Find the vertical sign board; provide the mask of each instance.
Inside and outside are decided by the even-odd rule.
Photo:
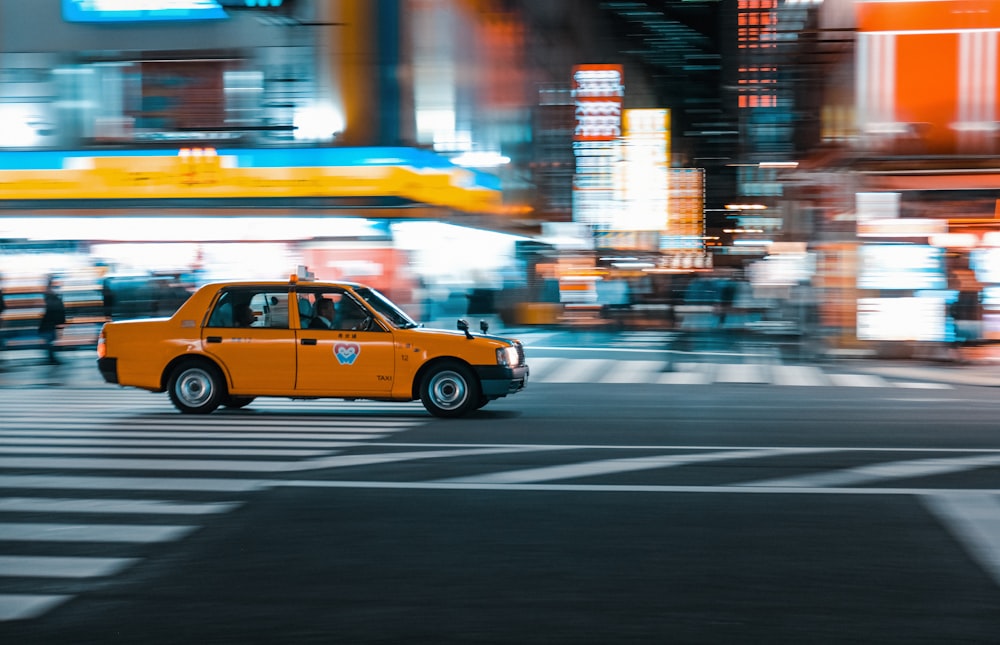
[[[668,207],[669,185],[668,175],[669,141],[668,137],[669,109],[631,109],[624,111],[623,164],[622,180],[618,188],[623,208],[615,225],[615,229],[635,231],[664,231],[668,224]]]
[[[937,154],[972,152],[993,143],[996,122],[1000,120],[1000,75],[998,71],[998,44],[1000,40],[1000,3],[995,0],[916,0],[892,2],[861,0],[856,5],[858,30],[855,79],[858,120],[862,133],[875,142],[887,142],[901,151]]]
[[[622,135],[621,125],[624,89],[623,80],[623,69],[621,65],[579,65],[573,69],[573,94],[576,112],[575,142],[590,141],[614,141]]]
[[[622,131],[622,113],[624,93],[622,65],[580,65],[573,68],[573,93],[575,108],[574,152],[576,159],[576,173],[574,181],[574,221],[607,228],[613,223],[618,206],[614,193],[614,174],[621,159],[620,142]]]

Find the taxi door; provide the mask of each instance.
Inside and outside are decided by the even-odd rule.
[[[207,325],[201,330],[205,350],[219,360],[231,381],[230,393],[246,395],[278,394],[287,396],[294,391],[296,354],[295,331],[289,328],[287,311],[288,293],[274,290],[240,288],[223,292],[217,301]],[[240,311],[246,312],[246,318],[240,318]]]
[[[383,328],[372,319],[368,330],[356,329],[325,328],[321,325],[296,330],[298,363],[296,392],[304,395],[347,398],[384,397],[391,393],[395,371],[394,366],[395,353],[392,332]],[[340,294],[323,294],[327,297],[336,297]],[[351,327],[354,322],[345,322],[344,326]],[[338,301],[338,311],[341,305]]]

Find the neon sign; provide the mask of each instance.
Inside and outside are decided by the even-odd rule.
[[[229,17],[220,4],[215,0],[62,0],[62,14],[65,21],[72,22],[89,22],[94,23],[109,22],[176,21],[225,19]]]
[[[621,122],[624,91],[622,65],[582,65],[574,68],[573,79],[573,94],[575,101],[576,125],[574,133],[574,141],[612,141],[622,135]]]

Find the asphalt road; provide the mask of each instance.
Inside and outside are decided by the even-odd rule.
[[[419,405],[261,400],[244,409],[195,418],[175,413],[164,395],[130,391],[75,377],[74,367],[23,369],[0,394],[0,640],[11,643],[995,643],[1000,629],[1000,408],[994,388],[859,372],[854,366],[822,365],[795,386],[781,381],[781,364],[765,371],[679,366],[656,374],[711,374],[705,379],[663,376],[642,384],[619,376],[586,376],[606,363],[541,362],[526,392],[491,404],[468,420],[434,420]],[[642,370],[627,364],[613,368],[618,375]],[[539,350],[537,358],[560,359],[559,352]]]

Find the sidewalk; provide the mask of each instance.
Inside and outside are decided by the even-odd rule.
[[[104,381],[97,369],[96,360],[96,352],[91,348],[59,352],[60,365],[49,365],[46,361],[44,350],[9,350],[0,352],[0,388],[22,388],[44,386],[71,386],[76,388],[107,387],[116,387]]]

